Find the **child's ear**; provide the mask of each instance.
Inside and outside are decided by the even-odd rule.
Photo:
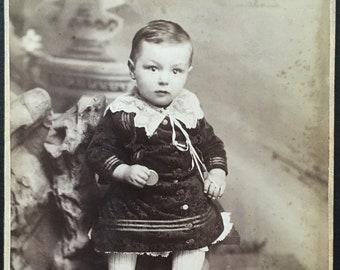
[[[132,61],[133,60],[129,58],[128,61],[128,66],[131,72],[134,72],[134,68],[135,70],[134,66],[134,62]]]
[[[128,66],[130,71],[130,75],[133,80],[135,79],[135,75],[134,73],[135,67],[133,62],[129,57],[128,62]]]

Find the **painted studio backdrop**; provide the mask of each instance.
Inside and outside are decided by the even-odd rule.
[[[231,220],[240,236],[240,245],[221,245],[207,252],[205,269],[274,269],[311,270],[328,269],[328,202],[329,58],[330,32],[329,1],[323,0],[244,0],[214,1],[92,0],[9,0],[10,59],[11,143],[11,179],[7,181],[11,186],[11,249],[10,262],[12,270],[81,269],[105,269],[105,260],[91,249],[87,234],[94,212],[95,201],[103,191],[84,162],[86,145],[108,102],[131,89],[133,85],[126,66],[133,36],[139,28],[155,18],[176,21],[191,35],[194,46],[193,66],[186,87],[198,95],[207,118],[213,125],[217,134],[225,143],[228,156],[229,172],[226,191],[220,201],[223,208],[231,214]]]

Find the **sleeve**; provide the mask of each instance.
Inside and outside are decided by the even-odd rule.
[[[129,162],[129,154],[128,150],[125,146],[131,142],[134,128],[133,121],[134,114],[123,112],[112,113],[109,109],[98,125],[96,130],[87,149],[87,160],[92,169],[99,175],[99,183],[109,183],[112,177],[113,171],[120,165]]]
[[[213,127],[207,122],[205,118],[199,120],[199,132],[201,141],[198,145],[198,147],[201,152],[203,157],[203,161],[208,171],[215,168],[219,168],[223,170],[228,174],[227,159],[224,144],[221,139],[216,136],[214,132]]]

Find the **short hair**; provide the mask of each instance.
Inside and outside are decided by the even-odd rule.
[[[192,46],[189,62],[191,66],[193,54],[193,48],[192,43],[190,37],[186,31],[178,24],[174,22],[170,21],[162,20],[155,20],[150,22],[145,26],[140,29],[135,35],[132,42],[132,46],[130,55],[130,59],[134,62],[136,61],[137,55],[139,51],[142,41],[145,41],[157,44],[165,42],[168,43],[172,43],[176,44],[183,43],[188,43]]]

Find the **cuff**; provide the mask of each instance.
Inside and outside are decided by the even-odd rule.
[[[211,157],[205,162],[206,164],[207,170],[210,171],[210,170],[215,168],[219,168],[225,171],[227,176],[228,172],[228,171],[226,158],[222,157]]]
[[[112,155],[104,161],[104,163],[100,166],[100,170],[99,175],[100,175],[99,182],[101,184],[108,184],[112,178],[113,171],[119,166],[119,165],[124,164],[116,155]]]

